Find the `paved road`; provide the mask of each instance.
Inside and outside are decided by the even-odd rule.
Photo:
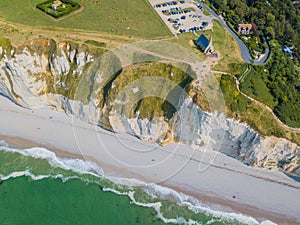
[[[212,16],[220,22],[224,28],[228,30],[231,35],[235,38],[238,44],[240,49],[241,55],[244,61],[249,64],[253,62],[253,64],[263,64],[268,58],[270,52],[269,48],[266,49],[266,53],[261,59],[257,60],[253,60],[253,59],[250,54],[248,49],[242,40],[237,36],[235,32],[232,31],[230,27],[226,24],[224,20],[220,17],[210,8],[202,2],[200,2],[202,6],[212,14]]]

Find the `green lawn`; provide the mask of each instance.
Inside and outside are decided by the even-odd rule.
[[[67,17],[62,20],[56,21],[54,19],[35,8],[36,5],[43,2],[43,0],[17,0],[13,1],[9,0],[0,0],[0,14],[2,19],[13,22],[31,26],[45,26],[64,27],[68,28],[88,30],[105,32],[118,35],[129,35],[147,38],[152,38],[172,35],[169,30],[148,2],[147,0],[126,0],[122,1],[112,0],[75,0],[84,7],[83,11],[75,15]]]
[[[198,31],[196,36],[190,32],[178,35],[178,38],[170,40],[190,50],[194,53],[198,55],[203,59],[207,58],[202,51],[198,49],[195,45],[190,42],[196,40],[203,33],[208,39],[212,34],[213,43],[215,51],[219,52],[221,54],[221,58],[217,65],[213,67],[213,70],[218,70],[226,72],[231,72],[233,64],[237,64],[235,67],[236,70],[238,64],[240,68],[238,69],[241,74],[246,68],[241,57],[239,48],[237,43],[230,33],[217,21],[213,19],[213,31],[210,30]]]
[[[222,57],[218,64],[212,69],[216,70],[220,70],[226,72],[230,72],[230,64],[235,63],[243,63],[240,53],[240,51],[237,43],[233,37],[218,21],[214,20],[213,21],[213,43],[215,50],[221,53]]]

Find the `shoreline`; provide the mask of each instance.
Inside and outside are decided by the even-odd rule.
[[[185,190],[165,182],[163,183],[159,183],[159,185],[169,188],[176,191],[176,192],[185,194],[193,197],[197,199],[214,210],[220,210],[225,212],[229,212],[240,213],[247,216],[251,216],[261,222],[266,219],[280,224],[292,224],[296,221],[286,218],[282,218],[282,215],[278,215],[269,213],[258,208],[250,207],[246,205],[238,205],[233,202],[215,197],[202,195],[203,194],[193,192],[190,190]],[[20,137],[15,137],[0,135],[0,140],[4,140],[9,146],[9,148],[23,149],[36,147],[45,148],[51,151],[56,154],[56,156],[63,158],[71,158],[75,159],[88,160],[97,163],[102,169],[114,171],[114,176],[119,177],[123,177],[130,178],[130,174],[124,176],[124,172],[117,168],[108,168],[111,166],[103,164],[91,157],[88,157],[72,153],[60,149],[56,149],[50,146],[45,146],[42,144],[27,140]],[[140,175],[138,179],[147,183],[147,179]],[[135,178],[137,175],[135,173]]]
[[[300,196],[287,193],[292,191],[296,194],[300,194],[300,184],[278,172],[272,172],[255,168],[247,167],[236,160],[216,153],[207,153],[203,156],[198,152],[193,152],[192,158],[178,172],[171,174],[164,172],[167,170],[178,169],[174,164],[185,158],[185,154],[189,155],[190,147],[179,144],[157,147],[148,151],[150,155],[144,158],[136,157],[136,152],[123,155],[121,151],[115,150],[125,162],[129,156],[134,158],[126,163],[138,162],[143,159],[140,165],[128,166],[113,161],[103,150],[105,146],[101,148],[103,152],[92,151],[91,148],[104,144],[121,147],[111,141],[117,139],[115,135],[96,127],[67,116],[63,113],[47,109],[35,110],[29,110],[18,107],[0,96],[0,140],[6,141],[11,148],[21,148],[42,147],[54,152],[58,157],[77,158],[95,162],[110,176],[138,179],[148,183],[153,182],[194,197],[212,208],[227,212],[235,212],[251,216],[260,221],[267,219],[280,224],[297,224],[300,220],[296,207],[300,204],[294,196]],[[117,141],[122,143],[123,148],[126,144],[143,148],[150,146],[126,135],[120,135]],[[167,157],[174,147],[179,149],[172,156],[170,160],[171,164],[151,167],[152,160],[157,160],[161,157]],[[200,160],[205,165],[211,163],[210,157],[216,157],[211,165],[204,172],[192,171],[199,166]],[[278,198],[267,203],[268,196],[264,198],[263,193],[273,192],[267,188],[273,188],[275,192],[270,195]],[[252,189],[244,190],[247,185],[246,181],[257,186],[257,190],[252,193],[247,193]],[[193,175],[206,180],[207,185],[194,180]],[[73,137],[73,141],[69,136],[62,136],[65,130],[69,123],[69,135]],[[97,136],[91,144],[89,138],[96,134],[101,136],[101,141]],[[14,122],[20,126],[10,125],[9,118],[15,118]],[[281,205],[288,206],[290,202],[290,208],[280,209]],[[223,180],[228,176],[227,183]],[[277,207],[272,206],[277,202]],[[29,130],[27,126],[34,128]],[[74,135],[76,140],[74,145]],[[232,181],[231,185],[227,184]],[[146,165],[146,169],[142,168]],[[232,190],[236,186],[240,186]]]

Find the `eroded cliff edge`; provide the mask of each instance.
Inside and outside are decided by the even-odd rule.
[[[286,139],[273,137],[263,137],[243,123],[227,118],[221,113],[210,113],[202,111],[194,102],[192,98],[165,89],[166,85],[163,80],[156,80],[159,76],[169,80],[185,89],[192,81],[191,77],[187,75],[187,71],[192,69],[187,65],[183,65],[181,70],[177,69],[174,65],[157,63],[148,64],[144,63],[134,65],[129,68],[122,68],[120,60],[113,54],[105,54],[106,50],[102,48],[90,48],[86,45],[79,45],[75,43],[67,42],[56,43],[53,39],[39,39],[30,41],[19,47],[15,48],[8,43],[0,47],[0,93],[19,105],[29,108],[40,108],[46,106],[52,106],[75,116],[86,122],[96,124],[116,132],[125,132],[147,141],[166,143],[173,141],[180,141],[201,150],[214,150],[238,159],[248,165],[274,169],[281,169],[287,172],[300,175],[300,147]],[[135,81],[143,77],[155,77],[153,83],[147,83],[147,90],[161,91],[161,96],[166,96],[172,95],[176,100],[172,106],[163,99],[156,98],[144,93]],[[133,94],[140,94],[139,100],[128,108],[121,98]],[[123,93],[124,88],[130,90]],[[156,89],[150,88],[155,85]]]

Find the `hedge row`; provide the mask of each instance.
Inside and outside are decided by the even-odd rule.
[[[74,11],[80,8],[80,5],[77,3],[72,1],[66,0],[61,0],[62,3],[72,6],[65,9],[60,8],[57,10],[53,10],[51,7],[52,2],[53,4],[53,0],[48,0],[44,2],[37,5],[36,8],[51,16],[55,18],[59,18],[69,14]]]

